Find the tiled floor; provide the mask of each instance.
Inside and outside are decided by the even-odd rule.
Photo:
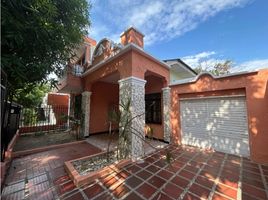
[[[110,136],[108,135],[110,134],[98,134],[96,135],[92,135],[88,137],[86,141],[92,145],[93,145],[103,150],[104,151],[106,151],[108,146],[109,140],[110,142],[110,149],[115,149],[117,148],[118,140],[118,134],[114,134]],[[161,142],[163,141],[154,140],[146,138],[145,149],[145,154],[153,153],[152,152],[156,150],[154,149],[159,149],[164,147],[167,146],[167,143]]]
[[[21,188],[14,197],[5,199],[22,199],[21,197],[28,195],[29,199],[66,199],[70,200],[83,199],[105,200],[114,199],[141,200],[150,199],[154,200],[185,199],[230,199],[268,199],[268,190],[267,186],[268,178],[268,166],[260,165],[254,163],[247,159],[216,152],[203,152],[196,148],[169,146],[164,149],[160,150],[145,157],[143,161],[132,163],[120,169],[113,173],[105,174],[80,188],[76,188],[67,176],[62,172],[62,176],[58,176],[54,181],[50,180],[52,176],[49,170],[38,174],[36,178],[23,183],[18,182],[13,188]],[[168,164],[165,159],[167,149],[172,153],[173,159],[172,163]],[[31,166],[31,161],[23,167]],[[40,163],[39,168],[44,165]]]
[[[59,195],[68,189],[72,189],[73,185],[72,182],[67,175],[64,168],[64,162],[70,160],[81,157],[94,154],[100,152],[99,149],[91,145],[86,142],[66,147],[52,150],[34,154],[14,159],[12,162],[2,190],[2,199],[57,199]]]

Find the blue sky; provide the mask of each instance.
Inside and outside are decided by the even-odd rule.
[[[233,61],[235,67],[232,71],[248,70],[268,67],[268,0],[149,0],[145,1],[139,0],[123,0],[119,1],[109,0],[91,0],[92,6],[91,15],[92,25],[89,31],[89,35],[98,41],[104,37],[107,37],[119,43],[119,34],[131,25],[136,27],[145,34],[145,51],[159,59],[180,58],[192,67],[196,67],[199,63],[204,67],[209,67],[216,63],[229,59]]]

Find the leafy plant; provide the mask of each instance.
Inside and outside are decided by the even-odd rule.
[[[227,60],[223,62],[219,62],[211,66],[209,63],[205,62],[199,63],[199,64],[195,69],[195,70],[198,74],[204,72],[209,72],[213,74],[214,75],[218,76],[230,73],[230,69],[232,68],[233,62],[231,60]]]
[[[23,89],[28,84],[34,85],[41,82],[47,82],[49,74],[54,73],[60,76],[63,68],[74,54],[74,50],[80,45],[83,40],[83,36],[87,34],[87,31],[90,25],[89,15],[90,3],[86,0],[24,0],[1,0],[1,66],[7,74],[13,94],[18,89]],[[56,80],[52,80],[54,84]]]
[[[171,163],[173,159],[173,156],[170,151],[166,150],[165,152],[166,154],[166,158],[165,156],[167,163]]]
[[[26,107],[30,108],[31,107],[35,107],[40,106],[46,93],[47,93],[50,91],[50,87],[48,85],[44,84],[31,85],[27,84],[24,88],[20,89],[17,89],[13,100],[23,106]]]
[[[124,103],[125,102],[121,102],[119,105],[120,110],[110,110],[108,115],[109,119],[112,124],[119,125],[119,136],[117,152],[117,159],[119,160],[124,159],[129,157],[131,152],[130,146],[131,138],[130,140],[131,134],[133,134],[141,139],[145,143],[146,143],[151,147],[156,150],[158,149],[155,147],[142,136],[144,132],[133,127],[131,124],[135,119],[144,115],[146,114],[144,113],[133,116],[132,115],[130,107],[131,107],[131,102],[132,101],[128,100]],[[166,150],[166,160],[169,164],[172,160],[172,155],[170,151]],[[151,137],[153,137],[153,130],[151,127],[147,126],[146,128],[147,134]],[[110,150],[110,143],[111,138],[110,136],[108,143],[107,153],[107,157],[109,160]],[[113,132],[112,132],[110,127],[109,131],[109,135],[111,136],[115,133]]]
[[[79,140],[81,136],[80,133],[81,135],[81,130],[82,122],[81,124],[82,120],[82,116],[81,118],[73,117],[75,116],[70,116],[62,114],[60,118],[65,121],[66,119],[66,122],[69,118],[70,126],[70,132],[71,130],[75,131],[77,141],[78,140]]]
[[[35,109],[33,108],[25,108],[24,111],[23,115],[24,119],[24,125],[31,125],[36,124],[37,120],[37,113]]]

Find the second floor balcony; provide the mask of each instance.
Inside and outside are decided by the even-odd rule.
[[[81,77],[84,71],[84,67],[80,65],[76,64],[77,65],[69,65],[67,66],[63,75],[60,79],[58,85],[58,91],[56,92],[64,93],[77,94],[81,93],[83,89]]]

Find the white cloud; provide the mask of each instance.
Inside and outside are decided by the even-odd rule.
[[[244,62],[236,66],[232,69],[232,72],[245,71],[255,70],[267,68],[268,70],[268,59],[260,59],[258,60],[252,60]]]
[[[147,45],[165,40],[169,40],[173,38],[181,35],[195,28],[204,21],[222,11],[232,8],[242,6],[250,0],[173,0],[149,0],[145,1],[141,0],[137,0],[133,1],[129,0],[123,0],[119,2],[114,0],[100,1],[95,0],[91,3],[93,4],[92,14],[91,14],[93,26],[91,34],[95,38],[99,39],[105,36],[114,36],[118,34],[117,38],[122,31],[131,25],[135,26],[145,34],[145,45]]]
[[[129,19],[128,22],[131,24],[129,25],[134,25],[138,27],[142,26],[152,19],[153,18],[158,15],[160,15],[162,10],[163,10],[164,6],[162,2],[157,2],[151,2],[148,4],[147,5],[143,5],[142,12],[141,12],[140,8],[141,10],[140,6],[136,7],[133,11],[132,9],[132,14]]]
[[[203,70],[209,70],[218,63],[222,63],[228,59],[229,58],[225,59],[216,52],[214,51],[203,51],[205,52],[198,53],[194,55],[189,55],[181,58],[183,61],[191,67],[194,68],[201,66]],[[241,63],[237,63],[233,60],[233,66],[231,70],[230,69],[231,72],[248,71],[261,69],[266,68],[268,68],[268,59],[260,59],[256,60],[249,60]]]
[[[206,51],[204,52],[203,52],[193,55],[186,56],[181,58],[183,61],[193,68],[200,66],[204,69],[202,70],[208,70],[212,68],[215,64],[220,63],[225,61],[222,59],[217,58],[218,54],[214,51]]]

